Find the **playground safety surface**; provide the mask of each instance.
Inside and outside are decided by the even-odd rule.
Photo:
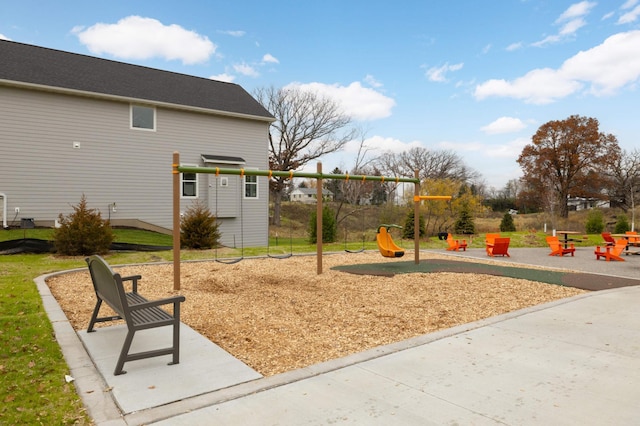
[[[432,273],[441,272],[482,274],[529,280],[572,287],[591,291],[595,291],[637,285],[638,281],[633,279],[616,276],[609,276],[598,274],[563,271],[556,271],[489,264],[484,264],[442,259],[421,260],[417,265],[414,261],[400,261],[392,263],[357,264],[336,266],[331,269],[354,274],[392,277],[397,274],[414,273]]]

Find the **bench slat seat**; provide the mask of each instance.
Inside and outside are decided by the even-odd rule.
[[[85,259],[88,265],[97,299],[87,332],[95,332],[94,327],[96,323],[123,319],[127,325],[128,331],[113,375],[125,374],[123,367],[125,362],[165,355],[172,355],[172,361],[169,365],[179,363],[180,303],[185,300],[184,296],[176,296],[150,301],[140,294],[137,289],[141,275],[124,277],[114,272],[108,264],[99,256],[95,255]],[[173,333],[173,341],[170,347],[134,353],[128,353],[136,331],[172,325]],[[103,301],[112,308],[117,315],[98,317]],[[173,305],[173,315],[159,306]],[[131,291],[126,293],[123,282],[131,282]]]

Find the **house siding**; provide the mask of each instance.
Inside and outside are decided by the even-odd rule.
[[[4,86],[0,86],[0,193],[6,193],[8,202],[8,223],[16,225],[25,217],[34,218],[36,225],[53,223],[59,214],[70,214],[84,193],[89,206],[115,222],[137,220],[170,230],[172,226],[172,152],[179,151],[182,164],[204,166],[201,154],[230,155],[245,158],[245,167],[267,169],[267,142],[268,122],[185,111],[163,107],[156,107],[156,131],[130,129],[130,103]],[[228,245],[239,244],[237,235],[243,233],[243,246],[266,246],[268,234],[268,179],[260,177],[259,182],[259,199],[242,201],[242,215],[233,215],[221,221],[222,243]],[[198,175],[199,197],[207,206],[211,204],[210,175]],[[182,213],[191,205],[191,200],[182,199],[181,206]],[[112,212],[109,206],[116,202],[117,212]],[[20,213],[14,218],[14,207],[20,207]],[[79,143],[81,148],[74,148],[74,143]]]

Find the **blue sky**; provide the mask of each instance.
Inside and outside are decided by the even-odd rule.
[[[601,130],[616,135],[622,148],[630,151],[639,146],[640,0],[573,1],[551,0],[468,0],[362,1],[358,0],[292,1],[219,1],[215,0],[151,1],[0,1],[0,38],[237,83],[251,93],[256,87],[297,85],[331,95],[363,130],[370,155],[387,150],[401,151],[415,146],[451,150],[462,156],[467,165],[481,173],[486,184],[500,190],[508,180],[522,175],[515,160],[540,125],[552,120],[562,120],[574,114],[598,118]],[[340,153],[323,159],[324,169],[352,167],[357,143],[353,142]]]

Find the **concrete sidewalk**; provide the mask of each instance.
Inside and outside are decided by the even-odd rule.
[[[592,293],[491,318],[275,376],[263,378],[209,341],[183,325],[181,364],[167,367],[168,357],[127,363],[125,367],[129,374],[113,377],[114,358],[108,352],[119,352],[122,328],[110,327],[110,332],[75,333],[44,283],[45,276],[36,280],[76,385],[94,421],[100,425],[137,425],[146,424],[181,425],[240,424],[244,425],[353,424],[503,424],[512,425],[535,424],[636,424],[640,418],[640,305],[640,287],[629,287]],[[640,258],[622,262],[588,262],[586,253],[581,256],[560,258],[558,264],[568,264],[590,272],[612,268],[622,276],[637,277]],[[541,249],[514,249],[504,262],[513,262],[545,256]],[[470,251],[456,256],[481,256]]]

